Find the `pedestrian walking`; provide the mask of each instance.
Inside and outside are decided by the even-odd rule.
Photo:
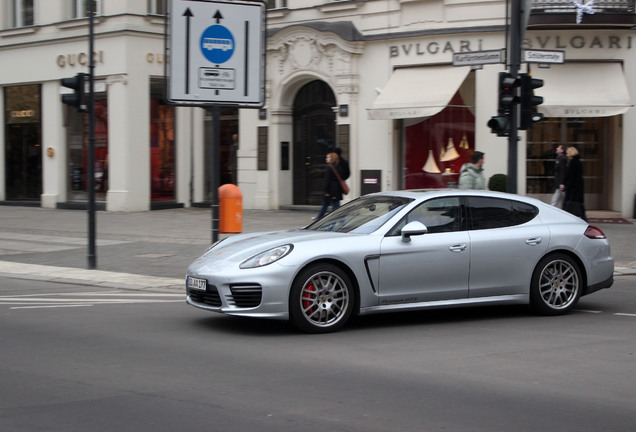
[[[476,150],[471,156],[471,163],[466,163],[461,166],[458,184],[459,189],[476,189],[481,190],[486,189],[486,180],[483,173],[484,153]]]
[[[579,150],[573,146],[567,148],[566,153],[568,160],[564,182],[565,192],[565,199],[563,209],[587,221],[586,213],[584,203],[584,184],[582,164],[580,158]]]
[[[324,174],[324,182],[322,206],[317,217],[318,220],[325,215],[329,206],[334,210],[338,209],[343,196],[343,190],[341,184],[341,179],[343,182],[350,177],[349,163],[341,156],[342,152],[340,148],[332,147],[327,150],[326,159],[327,165]]]
[[[563,145],[559,144],[556,148],[556,157],[554,171],[555,190],[551,199],[551,205],[555,206],[559,208],[563,208],[565,197],[565,176],[567,168],[568,158],[565,153]]]

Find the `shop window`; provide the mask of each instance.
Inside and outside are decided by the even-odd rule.
[[[164,0],[148,0],[148,14],[157,15],[165,15],[166,11],[165,12],[165,7]]]
[[[606,180],[609,174],[608,163],[612,149],[610,135],[610,118],[596,117],[598,118],[548,118],[533,125],[527,134],[527,147],[526,164],[527,168],[526,189],[527,195],[534,195],[547,201],[546,195],[551,195],[555,190],[554,177],[554,170],[556,155],[556,148],[560,143],[566,148],[574,145],[579,151],[582,163],[587,207],[592,208],[607,205],[603,202],[606,189]]]
[[[91,2],[94,2],[94,10],[96,15],[101,14],[101,0],[70,0],[71,4],[71,18],[83,18],[88,17],[90,12]]]
[[[457,187],[460,168],[465,163],[470,161],[470,157],[474,150],[475,137],[474,139],[475,119],[470,107],[466,106],[460,90],[451,100],[446,108],[439,113],[427,119],[405,127],[404,171],[403,186],[406,189],[437,188]]]
[[[5,99],[5,146],[4,150],[6,195],[7,200],[20,200],[39,201],[42,190],[42,160],[40,90],[40,85],[7,86],[4,91]]]
[[[79,113],[74,107],[66,106],[66,116],[68,159],[69,168],[68,175],[68,200],[73,201],[88,201],[88,175],[89,119],[89,114]],[[105,201],[109,186],[108,181],[109,176],[108,157],[108,110],[106,93],[95,93],[95,152],[94,179],[95,199],[99,201]]]
[[[11,0],[10,4],[11,10],[11,20],[10,25],[15,28],[20,27],[31,26],[35,24],[35,19],[34,0]]]
[[[239,143],[238,131],[239,119],[238,108],[226,108],[221,109],[219,119],[220,125],[219,166],[219,185],[228,184],[238,184],[238,167],[237,154]],[[206,110],[205,121],[204,149],[205,170],[205,194],[207,201],[211,200],[210,188],[212,176],[212,169],[214,157],[211,153],[213,128],[213,117],[211,112]]]
[[[174,107],[169,105],[164,104],[161,92],[163,85],[161,81],[153,81],[151,84],[150,117],[151,115],[150,134],[151,182],[151,200],[170,200],[175,199],[175,136]]]

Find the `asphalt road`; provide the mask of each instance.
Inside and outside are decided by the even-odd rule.
[[[535,317],[522,307],[478,308],[360,317],[337,334],[301,335],[283,322],[235,318],[208,313],[187,306],[180,294],[142,292],[0,278],[1,361],[0,366],[0,424],[3,431],[91,432],[160,431],[366,431],[517,431],[631,431],[636,424],[636,298],[634,277],[618,277],[614,287],[582,299],[576,311],[566,317]]]

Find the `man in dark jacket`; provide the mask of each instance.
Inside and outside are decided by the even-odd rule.
[[[565,196],[564,209],[586,221],[587,221],[586,213],[584,203],[584,187],[583,170],[578,149],[573,146],[569,146],[566,152],[568,159],[567,168],[564,181],[565,189]]]
[[[556,157],[554,173],[555,179],[555,190],[551,200],[551,204],[559,208],[563,208],[565,193],[565,177],[568,159],[564,151],[563,145],[558,145],[556,148]]]
[[[348,161],[341,157],[342,149],[333,147],[327,150],[326,161],[327,165],[325,169],[322,207],[317,218],[320,219],[326,212],[329,206],[332,205],[332,210],[336,210],[340,205],[340,201],[343,197],[342,190],[338,177],[335,172],[335,170],[343,181],[349,178],[350,174]]]

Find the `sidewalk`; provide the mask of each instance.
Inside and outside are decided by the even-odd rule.
[[[41,280],[141,290],[183,290],[185,270],[211,243],[211,210],[198,208],[176,209],[126,213],[96,212],[97,243],[96,248],[96,270],[88,270],[87,224],[89,219],[86,211],[0,206],[0,276],[33,280]],[[243,210],[243,233],[303,227],[310,223],[314,212],[289,210]],[[632,251],[636,240],[636,224],[598,224],[610,239],[617,275],[636,275],[636,254]],[[229,234],[220,234],[221,239]]]
[[[123,213],[96,212],[96,270],[88,270],[88,216],[87,211],[50,209],[27,207],[0,206],[0,276],[25,279],[54,281],[131,289],[166,290],[183,289],[185,272],[188,265],[204,252],[211,243],[212,235],[212,218],[210,209],[192,208]],[[310,223],[315,212],[283,210],[279,211],[243,210],[243,229],[244,233],[302,227]],[[230,234],[219,234],[220,239]]]

